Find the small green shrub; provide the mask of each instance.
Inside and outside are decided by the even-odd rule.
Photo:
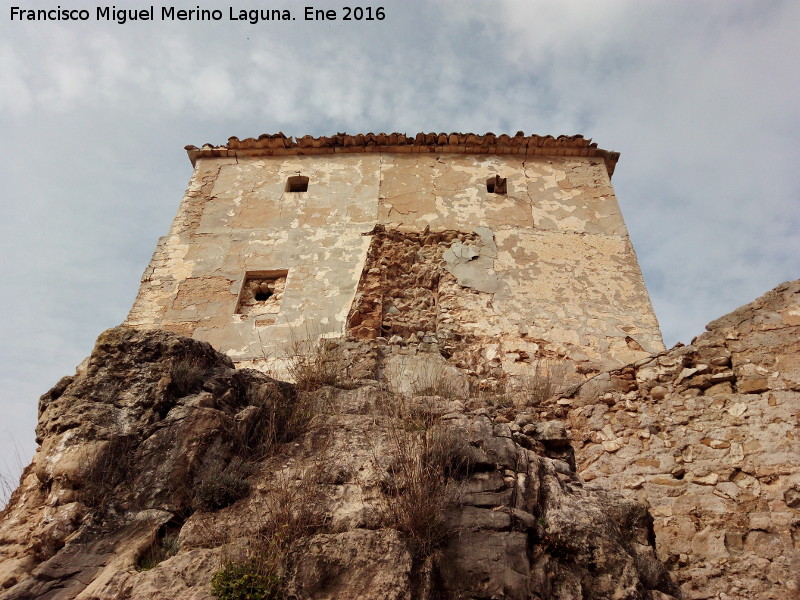
[[[222,600],[281,600],[285,598],[283,580],[278,574],[261,564],[256,557],[235,561],[229,561],[212,575],[211,586],[212,595]]]

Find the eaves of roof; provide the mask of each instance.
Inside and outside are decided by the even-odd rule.
[[[444,153],[480,154],[570,157],[597,157],[603,159],[610,178],[612,176],[620,153],[598,148],[596,143],[579,135],[552,137],[554,136],[526,135],[521,131],[513,136],[488,133],[481,135],[470,133],[419,133],[414,136],[398,133],[337,134],[332,136],[315,137],[308,135],[296,138],[286,136],[282,133],[261,135],[257,138],[240,139],[236,137],[229,138],[227,145],[217,146],[205,143],[201,148],[191,145],[185,147],[193,166],[198,158],[225,157],[265,157],[272,156],[383,152],[390,153]]]

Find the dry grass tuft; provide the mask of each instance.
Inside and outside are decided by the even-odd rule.
[[[101,448],[97,455],[87,459],[88,466],[83,473],[82,499],[90,507],[106,506],[113,497],[115,488],[125,480],[136,467],[136,452],[138,445],[138,441],[134,435],[114,435]]]
[[[462,389],[452,377],[448,377],[446,373],[429,373],[420,374],[412,385],[413,394],[419,396],[434,396],[449,399],[463,398],[464,394]]]
[[[383,400],[379,406],[380,412],[393,418],[400,427],[406,431],[426,431],[440,419],[440,412],[437,408],[436,397],[428,396],[419,397],[389,394]]]
[[[466,476],[471,468],[468,449],[460,436],[438,425],[422,431],[409,432],[401,428],[391,429],[391,462],[388,469],[393,476],[387,490],[387,525],[403,532],[411,543],[416,554],[423,557],[428,555],[452,533],[446,524],[445,515],[447,510],[458,504],[458,480]]]
[[[318,416],[328,409],[317,395],[306,392],[296,392],[287,388],[282,388],[277,384],[268,384],[261,387],[250,401],[253,408],[247,418],[240,423],[240,427],[237,451],[239,455],[257,460],[261,460],[274,454],[280,445],[295,439],[313,427]]]
[[[553,397],[565,389],[569,385],[567,364],[563,361],[540,359],[531,368],[530,372],[518,379],[518,387],[525,396],[527,406],[536,406]]]
[[[206,370],[197,359],[186,358],[176,361],[172,366],[170,372],[171,383],[170,386],[172,391],[178,399],[200,390],[206,371]]]
[[[250,491],[249,477],[258,469],[258,463],[278,453],[282,445],[297,438],[314,427],[318,417],[325,409],[317,395],[303,392],[297,393],[273,383],[264,385],[250,400],[251,406],[238,424],[238,429],[234,437],[234,458],[226,465],[206,473],[194,487],[192,505],[195,510],[215,511],[225,507],[248,495]]]
[[[194,510],[215,511],[230,505],[247,495],[250,491],[250,484],[248,479],[255,469],[254,463],[246,461],[239,457],[234,457],[226,466],[210,471],[193,488],[192,506]]]
[[[290,377],[300,391],[313,391],[325,386],[350,388],[354,385],[350,376],[348,363],[342,355],[336,343],[330,340],[322,338],[316,339],[310,339],[293,340],[290,346],[287,369]]]
[[[0,473],[0,510],[2,510],[6,505],[17,486],[15,480],[12,476],[5,473]]]
[[[394,368],[391,372],[387,372],[387,377],[391,380],[392,386],[397,391],[413,396],[433,396],[445,399],[465,399],[469,392],[467,382],[455,368],[441,361],[441,357],[436,356],[424,362],[416,361],[410,361]]]
[[[0,514],[7,507],[12,495],[20,483],[22,475],[25,469],[19,448],[15,446],[12,460],[10,462],[4,458],[0,464]]]

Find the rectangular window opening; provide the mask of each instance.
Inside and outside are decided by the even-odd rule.
[[[261,315],[279,313],[285,290],[288,270],[265,270],[263,271],[248,271],[245,275],[236,310],[236,314],[249,315]]]
[[[286,186],[285,191],[294,193],[297,192],[306,192],[308,189],[309,178],[305,176],[293,176],[288,178]]]

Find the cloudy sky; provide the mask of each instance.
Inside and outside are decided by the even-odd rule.
[[[88,355],[99,332],[124,320],[157,239],[167,231],[192,170],[182,146],[282,131],[289,135],[371,131],[581,134],[622,155],[613,181],[667,345],[690,341],[709,321],[754,298],[783,281],[799,277],[800,224],[797,138],[800,126],[800,2],[666,1],[380,1],[357,6],[385,9],[383,21],[342,21],[344,2],[319,2],[318,6],[338,11],[337,21],[305,22],[302,2],[292,0],[184,3],[175,8],[221,8],[222,21],[160,21],[160,4],[155,4],[156,21],[120,23],[95,20],[98,4],[81,1],[35,2],[0,0],[1,235],[0,473],[12,473],[32,455],[37,398]],[[12,22],[11,7],[56,6],[90,11],[87,22]],[[229,9],[290,9],[297,20],[253,23],[229,20]],[[150,3],[116,2],[130,8],[149,8]]]

